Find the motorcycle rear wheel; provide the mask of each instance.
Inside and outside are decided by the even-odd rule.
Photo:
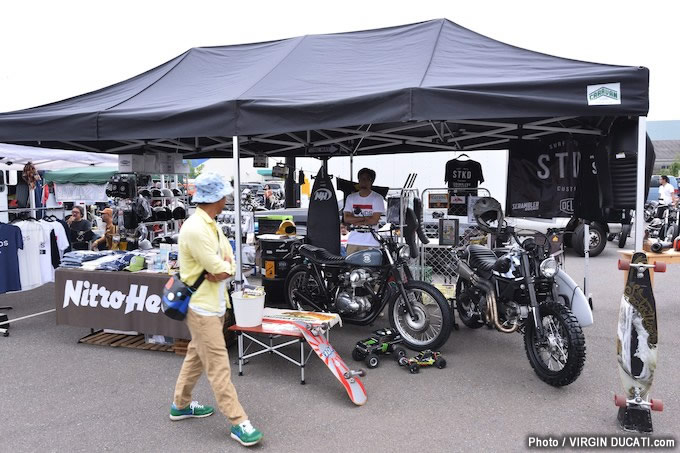
[[[456,285],[456,307],[459,318],[463,324],[469,328],[476,329],[481,327],[484,325],[479,314],[475,312],[475,308],[474,303],[466,293],[468,290],[470,285],[471,284],[461,278],[459,278]]]
[[[527,320],[524,336],[526,354],[533,369],[540,379],[552,386],[559,387],[569,385],[577,379],[583,368],[586,356],[585,336],[576,318],[567,307],[555,302],[548,302],[540,305],[540,315],[546,339],[537,339],[536,330],[532,319]]]
[[[417,321],[412,320],[406,309],[405,302],[398,290],[390,302],[389,309],[389,318],[391,326],[402,336],[404,343],[408,348],[418,351],[429,349],[436,350],[444,344],[450,336],[452,325],[451,312],[447,301],[440,291],[430,284],[421,281],[413,280],[405,284],[405,291],[411,302],[418,317]]]
[[[297,299],[293,294],[293,290],[297,289],[302,292],[313,301],[319,300],[322,294],[321,285],[317,280],[313,273],[309,274],[307,282],[304,281],[308,270],[305,265],[298,265],[290,271],[284,283],[284,291],[286,302],[293,310],[316,311],[316,308]]]

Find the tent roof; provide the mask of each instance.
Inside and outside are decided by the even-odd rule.
[[[191,49],[172,60],[135,77],[100,90],[44,106],[0,114],[0,142],[41,142],[40,147],[66,146],[94,151],[135,152],[154,150],[204,153],[229,151],[231,136],[242,136],[245,153],[310,155],[309,149],[334,142],[338,137],[355,136],[338,146],[346,152],[360,141],[365,151],[379,152],[432,151],[421,143],[440,145],[460,136],[488,132],[508,139],[507,132],[518,131],[517,125],[553,118],[563,127],[591,128],[592,122],[574,118],[632,115],[645,115],[648,110],[648,72],[647,68],[606,65],[559,58],[507,45],[471,31],[443,18],[421,23],[349,33],[305,36],[263,43]],[[620,83],[620,104],[588,105],[587,86],[607,83]],[[457,140],[450,149],[460,148],[462,140]],[[530,128],[531,133],[551,131]]]
[[[75,184],[104,184],[108,182],[110,178],[118,172],[118,167],[82,167],[78,168],[72,168],[45,172],[44,179],[47,184],[51,182],[64,184],[68,183]]]
[[[47,151],[43,148],[0,143],[0,170],[17,170],[21,171],[26,163],[31,162],[36,166],[38,170],[52,170],[72,167],[76,165],[89,166],[118,166],[118,157],[104,154],[97,154],[88,152],[53,149]]]

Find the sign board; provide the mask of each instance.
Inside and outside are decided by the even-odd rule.
[[[267,155],[263,154],[259,154],[254,156],[253,161],[253,167],[258,168],[268,168],[269,166],[269,158]]]
[[[448,193],[428,193],[428,207],[431,209],[444,208],[448,208]]]

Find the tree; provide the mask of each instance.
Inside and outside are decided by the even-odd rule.
[[[670,165],[669,170],[669,174],[675,176],[679,176],[680,174],[680,158],[676,158],[676,160]]]
[[[194,166],[192,160],[189,160],[189,168],[190,166],[189,177],[190,179],[194,179],[199,175],[200,175],[204,168],[204,164],[201,164],[197,166]]]

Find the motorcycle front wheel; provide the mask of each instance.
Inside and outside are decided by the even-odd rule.
[[[447,341],[451,332],[452,324],[451,312],[447,301],[440,291],[430,284],[421,281],[413,280],[404,285],[406,295],[410,301],[417,318],[413,320],[407,311],[405,298],[399,292],[390,300],[389,311],[389,318],[391,326],[401,335],[406,346],[413,350],[422,351],[428,349],[436,350]]]
[[[539,378],[550,385],[557,387],[569,385],[577,379],[584,366],[586,354],[585,338],[582,330],[576,318],[567,307],[555,302],[549,302],[540,305],[540,315],[545,337],[539,339],[532,319],[528,319],[524,336],[526,353],[532,367]]]

